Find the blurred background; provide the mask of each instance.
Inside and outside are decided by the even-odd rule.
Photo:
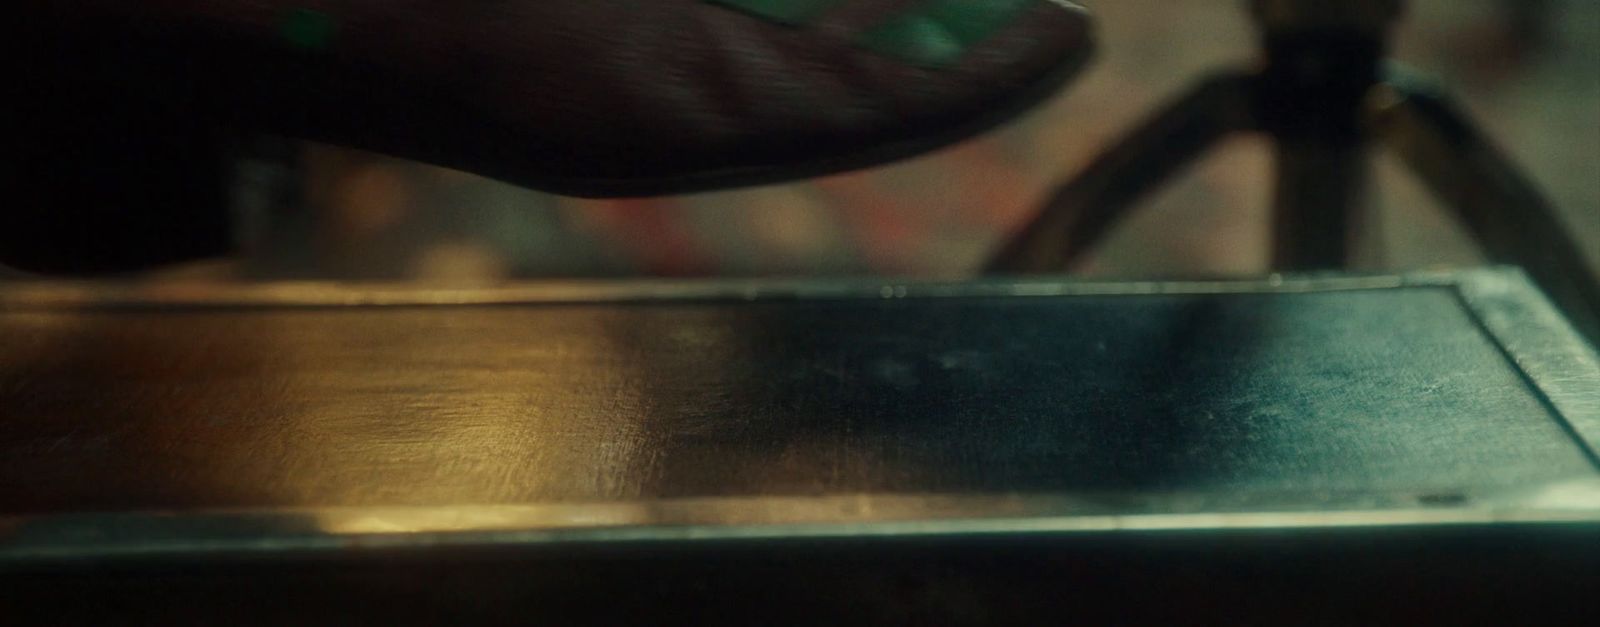
[[[910,162],[796,184],[680,197],[597,201],[555,197],[458,172],[325,146],[293,144],[303,167],[291,173],[270,159],[245,163],[236,208],[245,255],[236,261],[191,265],[167,274],[270,279],[406,279],[474,281],[524,277],[881,275],[956,276],[972,273],[1003,239],[1027,218],[1056,182],[1080,169],[1095,153],[1209,71],[1250,62],[1256,42],[1239,0],[1090,0],[1102,33],[1100,55],[1077,83],[1031,114],[987,136]],[[1492,136],[1544,187],[1600,268],[1600,3],[1593,0],[1415,0],[1398,38],[1397,58],[1444,80]],[[1265,271],[1270,165],[1264,142],[1242,136],[1151,197],[1077,272],[1101,277],[1250,274]],[[1405,269],[1478,262],[1470,240],[1394,159],[1379,157],[1371,201],[1382,219],[1373,239],[1363,245],[1363,267]]]

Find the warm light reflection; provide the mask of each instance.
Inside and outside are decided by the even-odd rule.
[[[1108,506],[1105,500],[1060,494],[962,495],[936,494],[863,494],[816,497],[771,497],[678,499],[616,503],[585,503],[427,508],[360,508],[317,510],[314,514],[317,530],[336,535],[577,530],[639,528],[638,535],[649,536],[653,527],[658,535],[711,537],[768,533],[819,534],[941,533],[979,532],[1348,527],[1469,524],[1489,522],[1600,522],[1600,480],[1585,479],[1554,485],[1531,494],[1501,496],[1450,507],[1406,507],[1396,498],[1390,506],[1320,510],[1170,511],[1175,502],[1204,503],[1204,497],[1153,496],[1148,503]]]
[[[292,475],[260,478],[277,492],[272,501],[297,503],[388,504],[525,501],[530,497],[627,497],[625,477],[633,475],[641,441],[639,417],[647,413],[640,377],[629,376],[628,350],[607,333],[605,315],[591,317],[532,315],[503,310],[492,315],[462,316],[452,311],[413,310],[405,314],[313,312],[263,317],[253,330],[274,347],[275,367],[263,375],[276,378],[273,398],[283,439],[282,459],[262,471],[291,469]],[[428,523],[452,529],[451,516],[477,521],[489,510],[465,509],[429,514]],[[349,476],[328,477],[317,470],[339,470]],[[369,526],[389,523],[369,519]]]

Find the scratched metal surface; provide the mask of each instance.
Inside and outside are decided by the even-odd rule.
[[[0,513],[10,515],[169,509],[554,503],[728,497],[824,497],[853,494],[1370,492],[1459,493],[1591,478],[1597,469],[1578,438],[1472,315],[1453,286],[1442,284],[1394,288],[1077,295],[1000,298],[941,292],[939,297],[859,298],[508,303],[455,306],[19,306],[14,294],[0,313]],[[1580,383],[1593,372],[1567,369]]]

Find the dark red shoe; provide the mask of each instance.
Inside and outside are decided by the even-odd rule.
[[[921,153],[981,132],[1049,96],[1081,67],[1092,47],[1083,9],[1061,0],[301,0],[41,0],[23,11],[43,42],[28,63],[69,79],[75,73],[103,83],[108,107],[130,94],[167,99],[229,126],[267,130],[434,162],[549,191],[586,196],[649,195],[773,182],[862,167]]]

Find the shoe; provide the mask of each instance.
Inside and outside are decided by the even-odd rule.
[[[94,102],[110,108],[130,98],[172,100],[171,107],[225,127],[277,133],[365,149],[466,170],[537,189],[578,196],[655,195],[778,182],[868,166],[931,151],[998,125],[1052,94],[1080,69],[1091,51],[1090,30],[1082,8],[1060,0],[152,0],[25,0],[22,16],[33,37],[27,72],[47,85],[89,77]]]

